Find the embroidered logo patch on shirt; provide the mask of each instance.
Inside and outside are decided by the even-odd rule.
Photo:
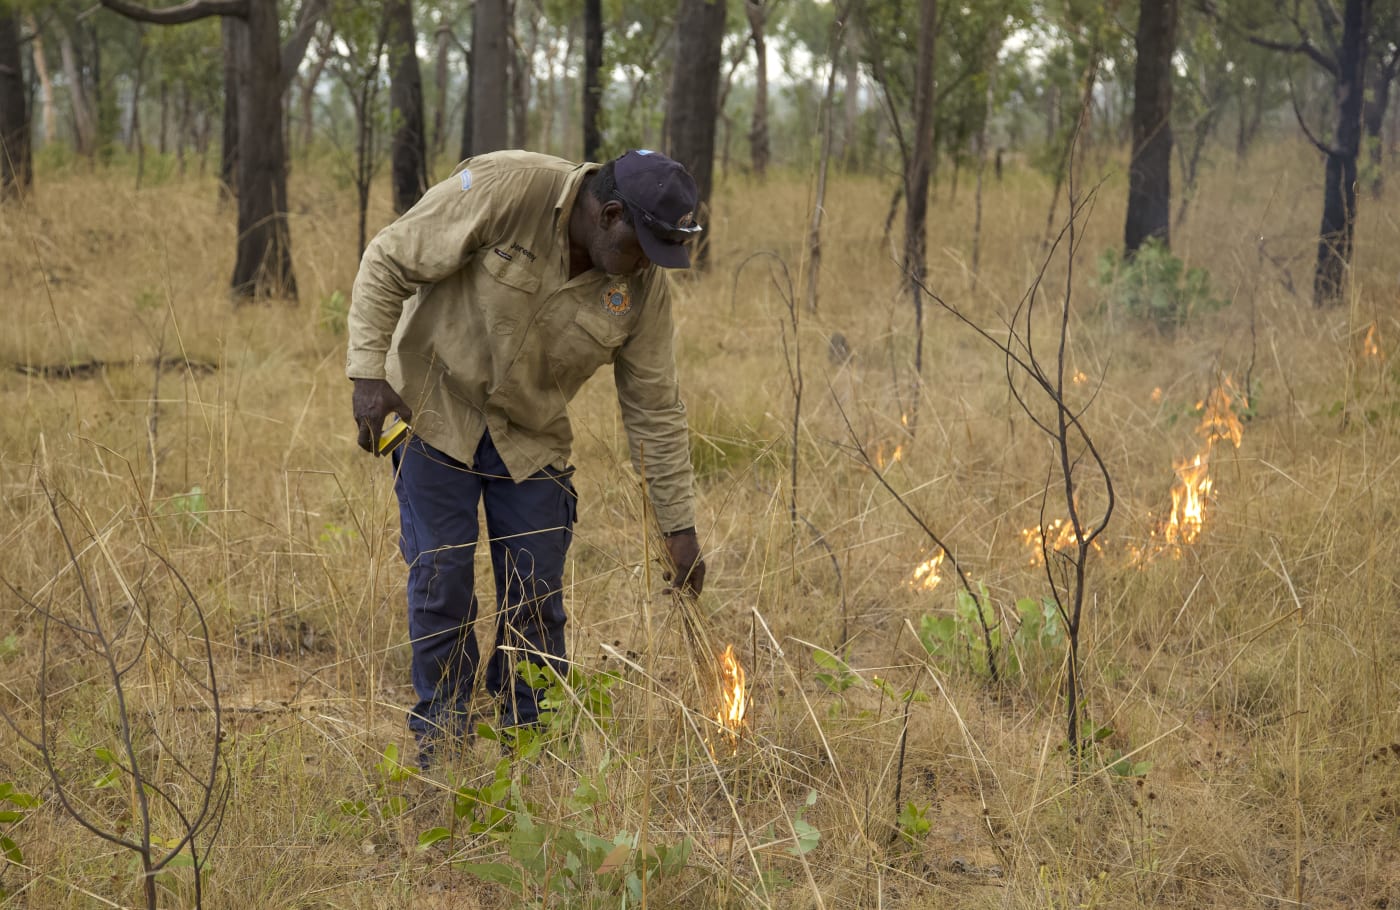
[[[603,303],[609,313],[616,316],[624,315],[630,310],[631,302],[629,290],[625,282],[619,282],[610,286],[603,295]]]

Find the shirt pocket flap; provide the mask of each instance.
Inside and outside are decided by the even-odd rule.
[[[529,294],[535,294],[540,289],[541,279],[524,264],[513,258],[507,258],[499,249],[493,248],[482,253],[483,266],[491,276],[501,283]]]
[[[597,343],[610,350],[620,347],[628,337],[630,320],[610,314],[600,307],[583,306],[579,308],[575,321],[579,327]]]

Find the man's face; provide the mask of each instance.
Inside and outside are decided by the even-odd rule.
[[[628,274],[647,267],[650,263],[637,238],[634,228],[625,221],[622,203],[613,200],[602,205],[599,211],[597,225],[589,244],[589,254],[594,267],[612,275]]]

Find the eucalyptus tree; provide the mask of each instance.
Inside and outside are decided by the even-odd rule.
[[[768,110],[767,27],[774,9],[781,0],[744,0],[744,9],[750,28],[750,40],[753,46],[755,75],[754,100],[749,140],[753,171],[760,179],[765,175],[771,152],[769,136]]]
[[[391,79],[390,95],[393,136],[391,142],[391,164],[394,211],[401,214],[409,209],[427,189],[428,178],[422,79],[416,47],[417,39],[411,0],[387,0],[384,7],[385,26]]]
[[[471,41],[470,84],[470,149],[463,152],[472,155],[506,148],[509,144],[509,107],[508,103],[510,0],[476,0]]]
[[[669,89],[676,67],[680,65],[678,15],[682,8],[676,0],[604,0],[604,45],[602,78],[603,115],[606,121],[602,143],[604,157],[610,152],[638,146],[665,146],[670,140],[670,131],[667,125]],[[615,74],[627,86],[625,102],[609,104],[607,95]]]
[[[230,288],[236,299],[255,299],[278,296],[296,298],[296,281],[292,266],[286,183],[287,165],[283,127],[282,99],[303,57],[324,0],[304,0],[297,27],[285,44],[280,40],[277,0],[190,0],[172,7],[150,8],[131,0],[101,0],[102,5],[128,18],[157,25],[179,25],[211,17],[222,17],[234,36],[236,90],[227,100],[237,102],[237,219],[236,260]]]
[[[1226,27],[1240,30],[1248,40],[1260,47],[1308,59],[1330,78],[1335,118],[1330,137],[1308,124],[1294,96],[1293,105],[1301,129],[1325,160],[1324,195],[1314,279],[1314,304],[1322,308],[1341,302],[1353,251],[1357,203],[1358,161],[1362,143],[1362,117],[1370,40],[1378,11],[1385,18],[1397,16],[1397,0],[1344,0],[1340,9],[1330,0],[1318,0],[1310,6],[1296,3],[1281,15],[1275,5],[1252,0],[1235,0],[1227,5],[1204,0]]]
[[[1400,70],[1400,14],[1392,0],[1386,15],[1376,15],[1376,28],[1372,38],[1372,62],[1369,68],[1363,113],[1364,140],[1368,154],[1368,180],[1373,198],[1380,199],[1384,180],[1382,128],[1390,105],[1392,86]]]
[[[381,100],[382,72],[388,39],[389,18],[386,14],[390,0],[333,0],[329,13],[336,29],[335,52],[330,56],[328,69],[348,98],[351,110],[352,132],[348,146],[340,134],[340,119],[333,110],[330,120],[332,129],[331,138],[339,153],[338,160],[355,188],[357,203],[357,260],[367,245],[367,214],[372,183],[380,167],[386,129],[389,119]]]
[[[21,12],[14,2],[0,2],[0,200],[23,195],[32,186],[32,161],[30,127],[29,92],[22,63]]]
[[[904,291],[908,294],[915,316],[915,345],[911,402],[904,406],[910,428],[915,427],[921,386],[928,199],[938,148],[959,151],[965,138],[980,131],[976,121],[987,116],[986,79],[1008,34],[1018,28],[1024,14],[1020,0],[1011,0],[940,12],[933,0],[910,5],[890,0],[868,0],[861,8],[860,22],[865,60],[878,87],[900,157],[902,178],[893,200],[887,225],[892,224],[901,197],[905,204],[904,235],[900,267]]]
[[[603,96],[602,70],[603,66],[604,38],[602,0],[584,0],[583,11],[584,33],[584,67],[583,74],[582,121],[583,153],[585,160],[598,160],[602,154],[601,116]]]
[[[1136,55],[1132,123],[1132,152],[1129,164],[1128,200],[1124,231],[1124,257],[1132,257],[1146,241],[1154,239],[1169,247],[1171,202],[1173,60],[1177,45],[1178,0],[1140,0],[1135,42]]]
[[[671,156],[685,166],[696,181],[700,210],[695,214],[702,225],[709,226],[708,204],[712,190],[723,42],[726,29],[727,0],[680,0],[677,19],[675,65],[668,105],[669,143]],[[706,258],[709,238],[694,253],[696,265],[702,265]]]

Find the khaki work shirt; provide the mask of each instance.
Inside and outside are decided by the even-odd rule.
[[[412,209],[381,231],[367,247],[351,295],[347,376],[387,380],[414,411],[413,431],[431,445],[469,466],[486,431],[517,482],[547,467],[566,468],[573,438],[565,407],[586,380],[603,365],[611,362],[634,467],[642,469],[643,446],[650,498],[663,533],[694,526],[693,482],[686,415],[676,378],[669,280],[654,266],[620,277],[592,269],[569,279],[568,219],[584,178],[598,168],[539,154],[512,150],[469,158],[446,180],[431,188]]]

